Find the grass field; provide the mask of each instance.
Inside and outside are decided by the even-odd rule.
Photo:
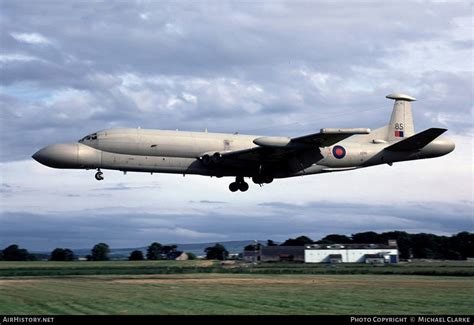
[[[335,265],[295,263],[261,263],[255,266],[247,263],[229,261],[223,266],[218,261],[194,260],[192,261],[132,261],[80,262],[54,262],[50,261],[36,262],[0,262],[0,277],[21,276],[61,276],[84,275],[136,275],[159,274],[179,274],[212,273],[255,274],[387,274],[450,276],[474,276],[474,262],[460,261],[445,261],[404,263],[393,265],[339,264]]]
[[[0,280],[0,314],[249,314],[253,315],[262,314],[471,314],[474,303],[474,279],[445,277],[364,275],[262,275],[194,274],[189,275],[126,276],[43,277]]]
[[[146,262],[65,262],[0,262],[0,289],[0,314],[207,314],[386,314],[471,314],[474,303],[474,277],[466,275],[473,263],[454,262],[430,263],[417,263],[399,266],[406,271],[441,269],[458,270],[465,268],[464,276],[437,276],[432,272],[430,276],[402,274],[390,275],[378,274],[379,269],[370,266],[358,265],[359,271],[370,272],[375,270],[375,274],[298,274],[287,270],[324,270],[323,265],[316,266],[301,264],[264,264],[246,269],[247,273],[237,272],[242,266],[222,266],[216,261],[198,261],[176,262],[160,261]],[[203,272],[167,274],[161,272],[167,267],[170,273],[178,268],[216,270],[214,273]],[[95,274],[105,271],[104,275],[64,275],[71,271],[78,273]],[[29,269],[37,276],[15,275]],[[282,274],[281,269],[291,273]],[[157,275],[150,273],[158,269]],[[66,272],[58,274],[61,269]]]

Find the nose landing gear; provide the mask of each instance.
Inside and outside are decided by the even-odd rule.
[[[229,190],[232,192],[235,192],[239,190],[242,192],[248,191],[249,187],[248,183],[245,182],[243,177],[236,177],[236,181],[231,183],[229,186]]]
[[[104,173],[99,170],[101,169],[98,169],[97,173],[95,175],[95,179],[98,181],[100,181],[104,179],[103,174]]]

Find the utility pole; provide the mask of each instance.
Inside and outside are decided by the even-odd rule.
[[[254,245],[254,257],[253,255],[254,265],[258,264],[257,263],[257,259],[258,261],[257,257],[258,241],[256,240],[254,240],[255,244]]]

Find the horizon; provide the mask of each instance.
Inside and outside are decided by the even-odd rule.
[[[162,243],[159,241],[153,241],[146,245],[142,245],[127,247],[112,247],[109,245],[110,250],[122,250],[141,249],[145,249],[154,242],[157,242],[165,246],[177,245],[178,247],[184,245],[203,245],[207,244],[211,245],[214,244],[237,243],[242,243],[246,242],[251,243],[255,242],[256,240],[244,239],[240,240],[213,241],[201,242],[179,243]],[[95,244],[89,247],[52,247],[47,249],[37,250],[30,250],[29,248],[16,243],[11,243],[2,248],[0,246],[0,251],[5,248],[11,245],[17,245],[21,248],[25,248],[31,253],[45,253],[53,250],[57,248],[70,249],[74,251],[86,250],[90,250]],[[333,233],[324,236],[319,239],[311,238],[303,234],[295,237],[289,237],[286,239],[293,239],[297,238],[301,236],[306,236],[314,242],[321,241],[326,237],[330,235],[337,235],[346,236],[352,240],[353,235],[358,234],[356,233],[350,235],[344,234],[337,234]],[[404,232],[410,235],[417,235],[422,234],[435,235],[441,237],[452,237],[464,232],[473,233],[469,231],[465,230],[449,235],[440,235],[432,233],[414,233]],[[286,240],[282,241],[277,241],[270,239],[256,241],[259,243],[266,243],[271,240],[278,245],[282,244]],[[394,230],[379,233],[375,233],[379,235],[386,233],[395,232],[403,232],[405,231]],[[99,240],[96,244],[103,243],[107,244],[108,243]],[[372,231],[363,231],[359,233],[366,233]],[[368,242],[366,243],[360,243],[363,244],[372,244]]]

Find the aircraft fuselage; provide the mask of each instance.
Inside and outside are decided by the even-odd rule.
[[[214,164],[204,165],[200,158],[207,153],[235,151],[255,147],[253,140],[260,136],[199,132],[168,131],[140,129],[110,129],[95,133],[77,143],[51,145],[37,152],[33,157],[45,165],[56,168],[91,169],[111,169],[125,171],[190,174],[213,176],[241,176],[252,177],[259,174],[259,170],[254,168],[255,164],[241,163],[240,168],[233,166],[227,168]],[[284,164],[272,169],[271,176],[277,178],[314,174],[324,172],[340,171],[400,161],[435,157],[446,153],[452,146],[452,142],[444,138],[438,138],[421,150],[413,153],[383,152],[388,143],[373,143],[377,140],[364,135],[354,135],[358,142],[343,141],[331,147],[307,149],[304,153],[290,158]],[[345,151],[344,157],[338,158],[334,153],[334,147],[342,147]],[[365,137],[367,143],[359,143]],[[302,163],[306,168],[299,168]]]

